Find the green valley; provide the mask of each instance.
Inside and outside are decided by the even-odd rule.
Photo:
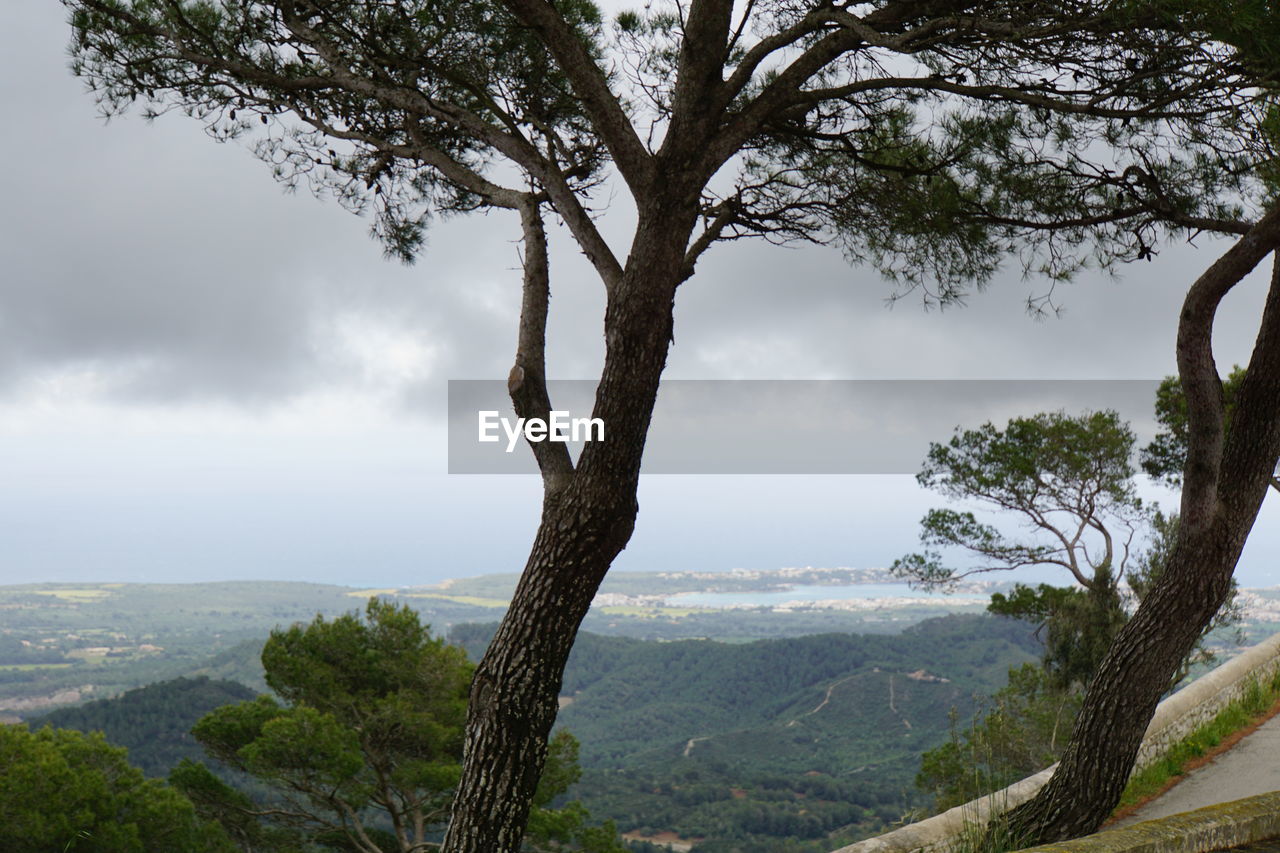
[[[785,573],[621,574],[590,614],[575,647],[562,685],[560,725],[581,741],[582,780],[569,792],[597,819],[609,819],[641,850],[649,842],[707,853],[812,853],[879,832],[927,802],[913,784],[921,754],[947,739],[953,719],[968,720],[979,699],[1004,685],[1009,667],[1038,658],[1041,646],[1024,623],[982,614],[972,603],[928,602],[891,598],[850,606],[672,607],[665,597],[680,592],[773,592],[797,584],[885,583],[883,578],[850,570],[791,570]],[[267,691],[259,655],[269,630],[359,609],[372,593],[411,605],[430,625],[479,658],[504,608],[513,576],[486,576],[429,588],[364,590],[317,584],[279,583],[39,585],[0,588],[0,708],[13,719],[105,732],[112,742],[129,747],[136,764],[161,777],[182,757],[199,756],[199,747],[186,734],[193,722],[214,707]],[[1280,595],[1270,589],[1244,592],[1250,635],[1274,631]]]
[[[253,647],[274,627],[348,611],[375,594],[409,603],[440,633],[460,623],[494,621],[503,614],[514,579],[513,575],[488,575],[429,587],[364,589],[322,584],[258,581],[179,584],[25,584],[0,587],[0,718],[13,719],[96,698],[105,698],[152,682],[195,674],[237,679],[257,689]],[[851,570],[808,570],[799,574],[770,573],[702,574],[630,573],[606,582],[604,595],[624,596],[629,605],[600,605],[586,618],[585,631],[655,640],[703,637],[738,640],[829,632],[894,632],[934,615],[955,610],[975,610],[972,604],[889,602],[873,609],[856,611],[815,608],[783,613],[766,608],[721,609],[662,606],[662,596],[691,591],[772,590],[794,582],[848,583],[851,578],[880,578]]]

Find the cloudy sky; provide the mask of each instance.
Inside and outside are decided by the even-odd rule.
[[[195,122],[175,114],[149,125],[133,115],[106,123],[67,68],[65,14],[56,2],[17,3],[0,32],[0,108],[9,120],[0,142],[2,206],[0,223],[0,581],[142,581],[252,578],[310,580],[372,586],[417,584],[521,566],[538,511],[535,477],[446,473],[446,380],[501,378],[510,365],[518,307],[517,222],[499,213],[438,224],[416,266],[384,261],[363,220],[306,194],[287,195],[243,146],[214,144]],[[1022,309],[1026,296],[1043,285],[1006,274],[963,309],[926,313],[909,300],[886,308],[887,286],[872,273],[847,266],[836,251],[733,244],[714,249],[682,291],[668,377],[684,379],[1156,379],[1173,371],[1173,334],[1181,292],[1222,247],[1204,239],[1113,277],[1086,275],[1062,291],[1063,317],[1035,323]],[[934,501],[908,475],[655,475],[644,478],[638,531],[617,568],[654,570],[884,565],[914,546],[918,518]],[[596,375],[602,350],[600,286],[561,234],[554,245],[551,375],[575,380]],[[1257,278],[1232,297],[1216,329],[1220,364],[1246,361],[1263,291]],[[1280,584],[1276,499],[1270,498],[1239,573],[1248,585]],[[626,206],[618,201],[604,225],[617,246],[626,238]]]

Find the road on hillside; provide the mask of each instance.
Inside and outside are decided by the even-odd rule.
[[[1118,828],[1142,821],[1164,817],[1215,804],[1273,791],[1280,790],[1280,716],[1276,716],[1210,763],[1190,773],[1182,781],[1160,797],[1150,802],[1134,814],[1106,828]]]

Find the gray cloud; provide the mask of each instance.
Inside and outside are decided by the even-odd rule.
[[[0,217],[6,238],[0,251],[0,383],[15,384],[39,372],[86,365],[113,373],[117,396],[155,400],[212,397],[261,403],[321,388],[370,382],[366,371],[346,357],[333,329],[344,316],[356,315],[422,342],[433,351],[431,370],[406,389],[404,402],[413,409],[440,412],[445,377],[502,377],[509,362],[518,307],[516,223],[501,213],[438,224],[418,265],[408,270],[383,260],[362,223],[332,203],[285,195],[242,147],[214,145],[193,121],[174,114],[148,126],[135,116],[103,126],[89,97],[65,69],[66,26],[56,5],[16,13],[0,44],[11,78],[27,81],[6,91],[6,113],[24,122],[4,143],[5,162],[18,165],[4,176],[9,203]],[[670,376],[797,378],[1153,378],[1171,372],[1173,331],[1181,292],[1216,253],[1211,240],[1202,251],[1175,246],[1156,262],[1125,270],[1119,283],[1095,273],[1059,290],[1067,314],[1039,323],[1027,319],[1021,303],[1046,285],[1005,274],[966,308],[924,314],[910,296],[890,311],[883,302],[891,289],[869,270],[850,268],[835,250],[735,244],[715,248],[680,294]],[[570,241],[561,234],[555,240],[550,360],[553,375],[569,378],[595,375],[601,356],[601,289]],[[1246,358],[1258,296],[1246,294],[1218,325],[1224,362]],[[625,205],[616,200],[604,219],[621,251],[625,249]]]
[[[362,222],[330,203],[285,194],[241,145],[215,146],[192,120],[173,114],[149,126],[134,116],[104,126],[66,65],[67,26],[57,3],[19,3],[0,28],[0,61],[4,71],[0,235],[0,404],[19,408],[26,384],[62,370],[92,370],[104,377],[108,406],[84,415],[56,409],[14,419],[2,465],[13,488],[0,507],[0,535],[11,557],[0,569],[7,579],[149,577],[182,568],[185,578],[263,576],[406,583],[519,566],[537,515],[537,478],[437,477],[444,441],[415,421],[392,438],[361,426],[306,444],[325,425],[292,422],[259,452],[245,454],[245,433],[202,432],[198,407],[178,408],[149,435],[121,426],[118,441],[93,445],[114,411],[142,400],[141,412],[167,411],[166,404],[229,401],[253,413],[319,390],[387,392],[409,414],[443,419],[447,378],[502,378],[510,365],[519,303],[515,222],[502,213],[438,223],[418,264],[409,269],[384,261]],[[1037,324],[1024,315],[1023,300],[1044,287],[1007,272],[963,309],[924,313],[910,297],[889,311],[883,303],[891,289],[870,270],[850,268],[835,250],[739,243],[715,247],[680,293],[668,375],[674,378],[1153,379],[1172,372],[1174,331],[1181,294],[1219,249],[1203,239],[1201,248],[1171,247],[1156,262],[1125,269],[1119,282],[1095,273],[1061,289],[1066,315]],[[882,565],[913,546],[918,513],[937,502],[902,477],[747,477],[645,478],[638,534],[618,563],[620,568],[719,568],[800,564]],[[596,376],[602,353],[602,287],[561,230],[553,234],[550,374],[569,379]],[[1260,308],[1262,275],[1225,305],[1217,326],[1222,365],[1246,360]],[[1258,581],[1273,582],[1276,547],[1265,517],[1250,547]],[[629,212],[620,188],[600,222],[624,256]],[[419,371],[400,374],[379,355],[407,341],[427,354]],[[185,436],[166,452],[154,436],[170,429]],[[307,477],[345,458],[351,463],[318,480]],[[46,435],[43,426],[67,420],[66,434]]]
[[[133,115],[104,125],[89,98],[66,70],[62,47],[67,34],[57,5],[26,9],[5,29],[0,47],[11,80],[22,75],[28,85],[6,89],[5,113],[24,119],[23,133],[6,134],[3,155],[13,166],[4,178],[8,203],[1,214],[0,279],[0,382],[12,386],[43,371],[92,367],[113,375],[118,396],[157,399],[216,397],[260,402],[335,384],[366,381],[358,366],[345,365],[334,325],[348,315],[418,335],[437,352],[439,370],[480,363],[493,335],[509,335],[510,304],[518,305],[515,246],[490,217],[436,228],[427,256],[411,269],[383,260],[363,222],[331,203],[285,194],[242,146],[213,144],[195,122],[176,114],[149,125]],[[485,302],[487,291],[510,294],[498,311]]]

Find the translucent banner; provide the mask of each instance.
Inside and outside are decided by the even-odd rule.
[[[972,428],[989,421],[1002,428],[1010,418],[1060,410],[1072,415],[1111,409],[1130,422],[1142,445],[1158,431],[1152,412],[1158,380],[669,380],[662,383],[641,469],[647,474],[913,474],[919,470],[930,442],[946,442],[957,427]],[[528,441],[565,441],[575,460],[587,441],[609,441],[609,423],[592,415],[596,382],[565,380],[548,383],[554,412],[547,422],[521,422],[512,409],[504,380],[450,380],[448,384],[448,465],[451,474],[537,473]]]

